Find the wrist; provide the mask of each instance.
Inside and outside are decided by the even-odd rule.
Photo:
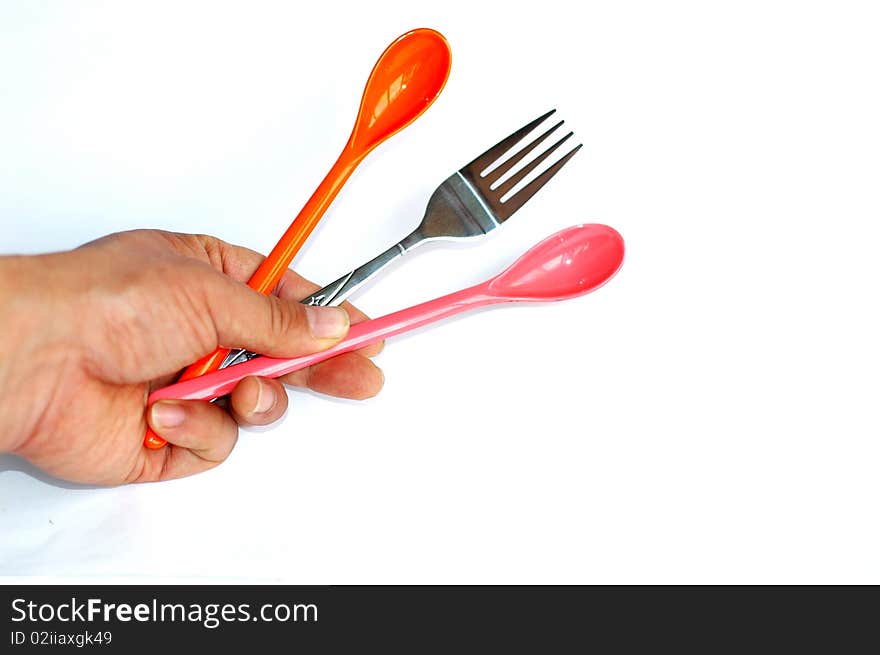
[[[52,354],[60,350],[52,344],[53,320],[43,303],[39,292],[44,265],[41,261],[44,256],[0,256],[0,453],[15,452],[36,430],[46,409],[47,399],[52,393]]]

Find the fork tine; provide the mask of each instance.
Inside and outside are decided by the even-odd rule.
[[[538,146],[547,139],[548,136],[564,123],[564,121],[559,121],[524,148],[512,155],[503,163],[483,178],[489,185],[493,184],[507,173],[513,167],[530,153]]]
[[[500,204],[501,209],[499,213],[500,222],[506,220],[524,204],[566,164],[577,152],[583,146],[580,144],[515,194],[504,202]]]
[[[479,178],[482,172],[501,157],[505,152],[515,145],[530,131],[557,110],[553,109],[529,123],[504,139],[492,147],[462,168],[470,170],[474,178]]]
[[[567,140],[574,134],[570,132],[560,139],[540,155],[526,165],[493,191],[501,198],[544,161]]]

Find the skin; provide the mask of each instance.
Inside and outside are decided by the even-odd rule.
[[[69,481],[106,485],[173,479],[204,471],[226,460],[236,443],[239,425],[267,425],[282,417],[289,401],[282,383],[344,398],[367,399],[382,389],[383,375],[369,358],[381,351],[381,344],[340,356],[276,380],[249,377],[238,384],[225,407],[201,401],[160,401],[147,410],[148,392],[172,382],[183,368],[220,346],[243,348],[273,356],[290,357],[326,349],[345,336],[349,325],[368,318],[347,302],[340,308],[303,306],[298,301],[319,287],[288,270],[272,296],[259,295],[245,284],[264,257],[257,253],[208,236],[141,230],[110,235],[69,252],[23,257],[0,257],[0,453],[16,453],[49,474]],[[144,448],[142,443],[147,423],[170,444],[158,451]]]

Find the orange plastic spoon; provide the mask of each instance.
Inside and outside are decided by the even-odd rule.
[[[418,118],[432,103],[442,90],[450,72],[451,54],[447,41],[439,32],[425,27],[404,33],[388,46],[375,64],[364,90],[353,130],[339,158],[279,241],[248,282],[252,289],[264,294],[271,293],[297,253],[355,168],[374,148]],[[220,348],[186,368],[180,379],[185,380],[219,369],[230,349]],[[166,441],[148,429],[144,442],[148,448],[162,448]]]

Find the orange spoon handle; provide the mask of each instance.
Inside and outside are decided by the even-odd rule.
[[[248,286],[262,294],[267,295],[273,291],[296,255],[357,165],[361,158],[352,153],[350,148],[346,146],[339,158],[273,249],[249,280]],[[180,377],[178,381],[184,381],[219,369],[230,350],[226,348],[220,348],[189,366]],[[166,441],[148,428],[144,441],[145,446],[151,449],[158,449],[166,445]]]

